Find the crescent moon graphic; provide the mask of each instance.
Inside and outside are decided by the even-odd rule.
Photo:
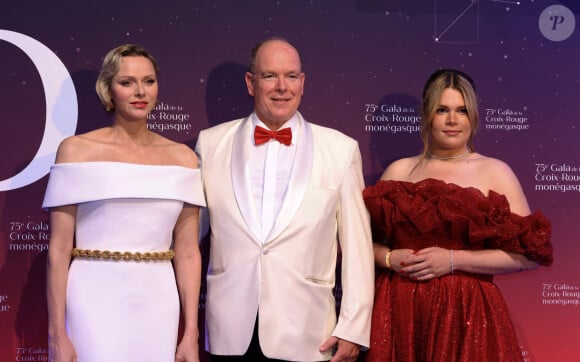
[[[43,86],[46,99],[46,121],[42,141],[35,156],[27,166],[19,173],[7,179],[0,181],[0,191],[12,190],[26,186],[38,180],[47,174],[55,160],[58,146],[63,139],[74,134],[76,129],[78,116],[78,105],[76,91],[71,77],[65,66],[56,55],[47,47],[35,39],[13,31],[0,30],[0,38],[18,47],[29,56],[39,73]]]

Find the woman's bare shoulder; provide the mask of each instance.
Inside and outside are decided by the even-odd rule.
[[[522,215],[528,215],[530,211],[528,203],[519,180],[517,176],[512,169],[506,162],[496,158],[480,155],[477,161],[479,163],[478,171],[480,179],[485,182],[487,190],[492,190],[500,194],[505,195],[509,202],[513,212]]]
[[[477,166],[478,173],[489,180],[503,180],[512,181],[515,175],[512,169],[505,161],[495,158],[477,154],[476,157],[472,158],[471,161],[473,163]]]
[[[157,133],[155,143],[164,156],[167,164],[173,164],[191,168],[198,168],[198,160],[194,151],[187,145],[167,138],[158,134]]]
[[[58,148],[56,161],[57,163],[70,162],[81,162],[90,160],[90,156],[100,152],[103,144],[107,143],[107,137],[110,132],[110,127],[104,127],[81,134],[68,137],[61,142]]]
[[[179,143],[175,143],[172,147],[175,158],[179,165],[186,167],[193,168],[198,168],[198,160],[197,156],[193,150],[188,146],[184,144]]]
[[[418,165],[422,159],[422,155],[417,155],[417,156],[402,158],[395,161],[390,164],[386,169],[381,177],[382,180],[387,180],[404,181],[408,179],[411,173]]]
[[[56,158],[56,163],[75,162],[79,162],[84,161],[84,157],[95,145],[95,141],[93,135],[82,134],[80,135],[76,135],[65,138],[59,145]]]

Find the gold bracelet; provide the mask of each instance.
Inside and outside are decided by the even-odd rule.
[[[125,252],[102,250],[104,251],[99,250],[81,249],[73,248],[71,255],[73,257],[91,258],[108,260],[139,261],[164,260],[172,260],[174,256],[174,251],[172,250],[157,252],[131,252],[125,251]]]
[[[385,255],[385,263],[387,268],[390,269],[391,269],[391,263],[390,258],[392,250],[391,249],[387,249],[387,251]]]

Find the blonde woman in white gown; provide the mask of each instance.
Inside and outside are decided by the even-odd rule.
[[[113,125],[63,140],[58,150],[56,164],[52,167],[43,207],[50,209],[51,236],[49,246],[47,277],[47,297],[49,316],[49,355],[51,361],[155,361],[199,361],[197,317],[201,268],[201,259],[197,240],[200,205],[205,207],[197,158],[189,147],[176,143],[148,130],[147,117],[157,102],[157,65],[153,57],[143,48],[133,45],[124,45],[110,51],[105,58],[97,83],[97,92],[107,110],[113,112]],[[180,305],[183,315],[183,338],[178,342]]]

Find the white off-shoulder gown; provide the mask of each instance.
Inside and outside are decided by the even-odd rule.
[[[171,261],[119,261],[96,259],[74,258],[69,270],[66,301],[66,320],[69,335],[74,345],[80,362],[150,361],[154,362],[173,361],[176,349],[180,307],[174,272]],[[52,166],[43,208],[77,204],[75,246],[80,249],[140,252],[169,250],[172,245],[172,232],[176,221],[185,203],[205,207],[200,171],[179,166],[143,165],[118,162],[59,163]]]

